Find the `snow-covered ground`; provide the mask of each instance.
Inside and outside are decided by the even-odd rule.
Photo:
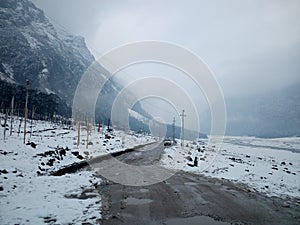
[[[181,169],[189,172],[202,174],[206,176],[230,180],[234,182],[246,184],[254,191],[258,191],[263,192],[270,196],[293,197],[300,198],[300,137],[288,138],[265,139],[250,137],[226,137],[219,152],[217,152],[214,146],[207,146],[205,139],[197,142],[187,142],[188,146],[182,147],[179,144],[166,149],[162,158],[162,164],[167,167],[177,169]],[[198,157],[198,166],[194,166],[195,157]],[[211,162],[208,168],[205,167]]]
[[[76,127],[65,126],[43,121],[33,121],[32,128],[32,134],[28,133],[26,139],[27,145],[23,144],[23,122],[18,133],[20,122],[15,116],[12,135],[10,137],[10,119],[8,124],[4,140],[4,126],[0,127],[0,224],[40,224],[44,223],[53,224],[77,224],[88,223],[95,224],[101,217],[101,198],[96,187],[102,185],[102,181],[94,170],[84,170],[61,176],[50,176],[51,172],[73,163],[114,152],[123,151],[128,148],[157,141],[154,137],[134,133],[115,130],[108,132],[105,126],[98,132],[96,127],[91,127],[87,141],[87,128],[82,124],[80,131],[80,143],[77,145],[78,133]],[[207,145],[205,140],[200,140],[196,142],[186,141],[187,146],[183,147],[179,144],[165,149],[160,163],[169,168],[179,169],[221,179],[227,179],[248,185],[249,189],[266,193],[271,196],[294,197],[300,198],[300,138],[261,139],[252,137],[226,137],[220,151],[216,151],[215,147]],[[28,131],[30,131],[31,121],[27,122]],[[4,124],[4,115],[1,115],[1,124]],[[195,157],[198,157],[198,165],[195,167]],[[205,166],[213,162],[207,169]]]
[[[43,121],[33,121],[32,128],[32,134],[27,134],[26,139],[26,143],[32,143],[28,145],[23,144],[23,122],[20,129],[21,133],[18,134],[20,122],[15,116],[13,126],[13,132],[10,137],[10,119],[8,122],[6,133],[6,137],[4,140],[4,126],[0,127],[0,224],[40,224],[44,223],[55,224],[77,224],[88,223],[95,224],[98,219],[101,218],[101,197],[98,193],[96,187],[101,185],[101,179],[95,175],[94,170],[86,171],[82,171],[72,174],[68,174],[61,176],[49,176],[50,173],[70,164],[101,155],[119,151],[139,145],[156,141],[155,139],[149,136],[119,131],[106,132],[106,127],[100,129],[99,134],[96,127],[91,127],[89,134],[87,147],[87,132],[85,126],[81,126],[80,141],[79,147],[77,144],[77,138],[78,132],[76,129],[66,125],[62,126],[52,123]],[[27,131],[30,131],[31,121],[27,121]],[[4,116],[1,114],[1,124],[4,125]]]

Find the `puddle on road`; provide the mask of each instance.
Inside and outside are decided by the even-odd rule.
[[[136,156],[139,156],[143,154],[141,152],[137,152],[133,154]]]
[[[150,199],[139,199],[130,197],[126,199],[126,203],[129,205],[137,205],[148,204],[152,202],[152,200]]]
[[[230,223],[229,223],[218,221],[215,220],[210,217],[206,216],[194,216],[196,217],[182,218],[176,218],[170,219],[164,222],[163,224],[166,225],[180,225],[184,224],[193,225],[230,225]]]
[[[197,185],[197,183],[193,182],[185,182],[184,185],[193,186],[193,185]]]
[[[139,192],[142,193],[146,193],[150,191],[147,189],[140,189]]]

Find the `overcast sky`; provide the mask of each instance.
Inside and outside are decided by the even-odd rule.
[[[298,84],[300,88],[300,1],[296,0],[205,0],[177,1],[173,0],[155,1],[135,0],[137,1],[119,0],[32,0],[38,7],[42,8],[52,22],[63,27],[73,34],[83,36],[86,40],[88,46],[96,58],[114,48],[134,41],[153,40],[160,40],[174,43],[184,47],[195,53],[206,62],[215,75],[223,91],[226,98],[257,95],[267,92],[274,92],[283,90],[293,84]],[[141,75],[148,75],[151,70],[138,66],[136,70],[128,69],[127,73],[135,74],[130,78],[135,79]],[[157,75],[158,70],[154,70],[152,74]],[[191,88],[182,87],[190,91]]]
[[[121,0],[117,1],[101,0],[32,0],[36,5],[44,10],[46,14],[73,33],[85,37],[87,43],[93,54],[97,57],[111,49],[129,42],[145,40],[161,40],[176,43],[189,49],[199,55],[209,66],[216,76],[226,96],[231,96],[258,93],[268,90],[276,90],[286,87],[291,84],[300,81],[300,65],[299,61],[300,43],[300,1],[252,0],[238,0],[176,1],[172,0],[162,1],[133,1]]]

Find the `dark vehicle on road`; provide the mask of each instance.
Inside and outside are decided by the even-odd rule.
[[[169,139],[165,139],[164,142],[164,146],[171,146],[172,145],[172,141]]]

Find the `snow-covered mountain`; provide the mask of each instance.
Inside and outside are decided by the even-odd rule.
[[[71,108],[75,91],[82,76],[87,69],[95,59],[88,49],[83,37],[72,35],[62,28],[51,23],[50,19],[46,17],[43,11],[35,6],[30,0],[1,0],[0,5],[0,101],[2,109],[10,107],[10,103],[13,96],[15,96],[16,105],[20,107],[22,113],[24,102],[25,84],[28,79],[30,82],[31,93],[29,97],[29,109],[36,107],[40,114],[47,115],[57,113],[67,116],[71,116]],[[101,93],[104,97],[102,102],[98,104],[98,120],[105,121],[110,115],[110,108],[114,98],[121,88],[115,81],[108,81]],[[55,102],[55,106],[50,106],[51,111],[43,109],[50,102]],[[100,65],[102,73],[106,73],[105,69]],[[47,100],[41,99],[41,93]],[[33,104],[33,99],[40,99],[37,101]]]
[[[12,83],[24,85],[27,78],[30,82],[30,87],[48,93],[54,93],[68,102],[70,102],[73,97],[74,92],[78,82],[87,67],[93,62],[94,58],[87,48],[83,37],[70,35],[65,31],[56,29],[45,15],[42,10],[38,9],[33,3],[28,0],[1,0],[0,5],[0,79]]]
[[[0,0],[0,7],[0,104],[5,103],[0,107],[5,108],[10,107],[10,103],[13,96],[15,96],[16,104],[22,107],[19,111],[23,110],[26,79],[30,81],[30,85],[31,91],[29,103],[29,110],[34,106],[38,108],[40,114],[52,114],[56,112],[70,116],[70,109],[72,105],[74,94],[79,81],[84,73],[95,59],[88,49],[83,37],[71,35],[65,30],[58,26],[54,26],[41,9],[37,8],[30,0]],[[102,96],[101,103],[98,98],[96,109],[96,120],[103,122],[109,120],[112,103],[121,87],[115,80],[109,80],[105,84],[103,89],[100,94]],[[46,102],[56,102],[56,106],[50,111],[40,110],[45,107]],[[103,74],[108,73],[101,65],[98,65]],[[41,98],[41,91],[47,99],[45,102]],[[129,97],[133,93],[126,93],[125,98]],[[33,99],[40,99],[33,104]],[[66,102],[69,107],[66,110]],[[144,111],[140,108],[140,112]]]
[[[30,0],[0,0],[0,98],[1,110],[10,107],[12,97],[15,96],[15,100],[20,112],[24,109],[25,99],[25,84],[28,79],[30,82],[29,109],[36,108],[36,113],[43,115],[52,115],[56,113],[67,116],[71,116],[71,108],[75,91],[82,76],[89,66],[93,63],[95,59],[88,49],[83,37],[72,35],[59,26],[54,26],[41,9],[37,8]],[[101,92],[96,105],[96,121],[103,123],[107,123],[111,115],[111,107],[118,93],[122,88],[114,78],[106,82]],[[131,128],[135,130],[139,130],[143,127],[148,128],[148,123],[135,120],[130,120]],[[134,110],[151,119],[138,102]],[[128,91],[123,96],[124,102],[131,98],[133,94]],[[99,64],[101,73],[109,73]]]

